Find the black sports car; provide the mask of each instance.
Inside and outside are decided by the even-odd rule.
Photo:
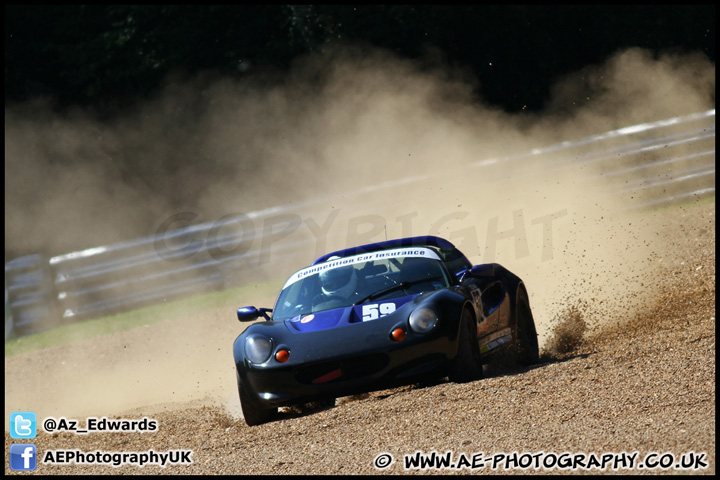
[[[465,382],[482,378],[482,365],[490,354],[504,350],[526,365],[538,360],[538,340],[527,292],[522,280],[499,264],[472,265],[452,243],[439,237],[425,236],[393,240],[350,248],[322,256],[311,265],[293,274],[282,287],[274,308],[242,307],[236,312],[241,322],[257,320],[261,315],[266,321],[251,324],[235,341],[233,349],[241,407],[247,425],[257,425],[273,419],[279,407],[316,401],[334,402],[335,398],[446,376],[452,381]]]

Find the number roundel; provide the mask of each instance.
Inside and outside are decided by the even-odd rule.
[[[396,305],[393,303],[383,303],[379,304],[366,304],[362,305],[362,317],[363,321],[369,321],[377,319],[383,317],[392,313],[396,310]]]

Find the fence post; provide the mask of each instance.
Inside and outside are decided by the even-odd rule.
[[[6,263],[5,268],[6,296],[6,339],[7,335],[7,316],[11,318],[12,330],[16,337],[35,333],[52,328],[58,325],[59,321],[55,306],[55,297],[51,273],[48,260],[42,255],[37,254],[18,258]]]
[[[13,332],[13,323],[12,316],[10,308],[8,291],[7,286],[7,281],[5,278],[5,340],[6,342],[14,337]]]

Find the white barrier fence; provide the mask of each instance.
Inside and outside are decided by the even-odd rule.
[[[263,231],[259,247],[253,243],[257,221],[270,219],[287,227],[300,220],[298,213],[327,203],[330,198],[319,198],[312,201],[268,209],[177,229],[164,231],[157,235],[47,258],[40,255],[32,255],[12,260],[5,265],[6,293],[6,338],[34,333],[68,323],[127,310],[192,293],[220,290],[241,283],[241,278],[253,275],[252,268],[266,262],[274,230]],[[608,196],[640,191],[643,197],[631,208],[652,208],[714,195],[715,189],[715,109],[704,112],[630,127],[535,149],[520,156],[482,160],[447,175],[474,175],[480,168],[485,179],[499,177],[510,162],[542,162],[550,171],[590,166],[599,167],[605,179],[616,179],[607,190]],[[348,193],[344,196],[365,195],[370,191],[411,186],[427,181],[438,181],[437,177],[422,175]],[[309,238],[299,238],[274,244],[273,256],[282,257],[309,243]]]

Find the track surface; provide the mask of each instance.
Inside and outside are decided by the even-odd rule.
[[[665,234],[671,246],[652,261],[659,265],[658,274],[644,281],[655,293],[636,314],[608,319],[592,318],[593,300],[588,292],[587,304],[576,309],[592,328],[567,353],[545,351],[541,363],[528,370],[506,371],[490,366],[483,380],[461,385],[443,382],[429,386],[412,386],[340,399],[336,407],[320,411],[287,411],[278,422],[251,428],[240,418],[230,347],[240,328],[227,311],[217,311],[88,341],[12,357],[5,360],[6,408],[36,410],[40,421],[48,416],[76,418],[84,425],[86,416],[139,419],[145,416],[158,420],[158,430],[152,433],[94,434],[85,435],[40,433],[34,441],[41,455],[50,449],[116,452],[192,449],[192,466],[38,466],[37,474],[345,474],[404,473],[403,456],[417,451],[472,455],[482,451],[485,457],[501,452],[638,453],[638,461],[651,452],[675,454],[676,459],[688,452],[704,453],[708,467],[700,470],[634,470],[627,473],[715,473],[715,204],[664,212]],[[563,470],[483,470],[424,470],[429,473],[568,473]],[[385,470],[376,470],[372,461],[384,452],[395,459]],[[12,442],[6,427],[6,455]],[[6,459],[5,474],[14,473]]]

